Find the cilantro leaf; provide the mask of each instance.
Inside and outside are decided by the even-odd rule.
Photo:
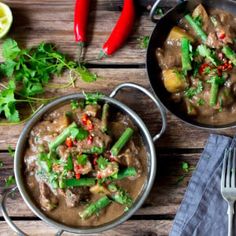
[[[12,39],[9,39],[5,40],[5,41],[2,46],[3,49],[2,53],[4,58],[7,59],[14,59],[20,54],[21,50],[18,46],[17,42]]]
[[[189,172],[189,164],[186,162],[182,162],[181,165],[183,171],[188,172]]]
[[[83,140],[88,137],[88,133],[89,134],[87,130],[86,130],[81,127],[79,128],[72,128],[71,131],[71,136],[73,139],[82,140]]]
[[[96,92],[98,93],[84,93],[85,98],[86,102],[85,101],[86,105],[92,104],[94,105],[98,103],[98,99],[99,101],[104,95],[100,93]]]
[[[107,159],[101,156],[97,159],[97,162],[99,169],[105,169],[107,166],[109,162]]]
[[[79,67],[78,67],[74,70],[79,73],[81,79],[85,82],[93,82],[97,80],[97,75],[93,73],[91,73],[88,69],[83,66]]]
[[[146,49],[148,46],[150,38],[149,36],[142,36],[138,38],[139,46],[141,49]]]
[[[12,147],[9,145],[8,148],[8,152],[11,157],[14,157],[15,153]]]
[[[202,81],[199,81],[196,88],[195,87],[191,87],[186,90],[184,94],[185,94],[185,96],[191,99],[191,98],[200,93],[203,91],[203,86]]]
[[[2,74],[8,76],[6,77],[11,77],[13,74],[15,67],[17,63],[14,61],[10,59],[7,59],[5,62],[0,65],[0,69]]]
[[[79,106],[79,105],[78,101],[72,100],[71,103],[71,108],[72,110],[76,110]]]
[[[80,165],[86,165],[86,164],[88,160],[88,156],[85,154],[81,154],[83,155],[79,155],[77,158],[77,163]]]
[[[19,117],[19,113],[16,109],[16,101],[14,95],[14,88],[10,88],[12,87],[5,89],[0,92],[0,114],[3,113],[4,113],[5,116],[9,121],[16,122],[20,120]]]
[[[5,180],[5,187],[9,187],[17,182],[15,182],[15,177],[11,175],[12,176],[8,176]]]

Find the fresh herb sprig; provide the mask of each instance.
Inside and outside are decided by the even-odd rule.
[[[6,84],[1,83],[2,90],[0,92],[0,115],[4,115],[6,119],[16,125],[21,119],[17,105],[23,103],[28,104],[32,109],[32,113],[35,113],[35,107],[37,107],[41,104],[46,103],[52,99],[34,97],[45,93],[45,87],[54,88],[65,88],[70,86],[74,86],[74,83],[77,78],[81,78],[84,82],[92,82],[96,80],[97,76],[89,71],[82,65],[74,61],[70,60],[63,54],[57,50],[53,44],[41,43],[38,46],[27,49],[21,49],[15,40],[11,39],[7,39],[2,46],[2,51],[4,62],[0,66],[0,74],[8,79],[8,83]],[[60,76],[65,70],[69,70],[69,82],[65,85],[56,86],[49,83],[53,76]]]

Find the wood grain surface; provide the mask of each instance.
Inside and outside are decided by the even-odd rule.
[[[167,111],[168,128],[162,138],[156,143],[157,159],[157,174],[155,183],[149,196],[142,207],[131,219],[113,230],[98,235],[119,235],[139,236],[150,235],[160,236],[168,235],[176,212],[183,198],[192,171],[187,173],[182,170],[181,164],[187,161],[193,170],[198,161],[202,150],[209,135],[209,131],[197,129],[185,124]],[[150,36],[155,25],[150,21],[147,10],[154,0],[137,0],[137,19],[133,32],[126,44],[113,56],[100,61],[96,60],[103,44],[109,35],[122,9],[122,0],[93,0],[89,20],[88,31],[89,41],[85,53],[85,59],[89,60],[88,65],[91,71],[97,73],[99,79],[94,83],[88,84],[77,79],[76,88],[70,88],[58,90],[47,89],[47,97],[59,96],[72,93],[79,93],[83,91],[100,91],[108,96],[114,87],[123,82],[132,82],[137,83],[151,90],[145,68],[145,56],[146,50],[141,48],[138,39],[142,36]],[[17,40],[22,47],[34,46],[42,41],[55,43],[59,49],[73,58],[77,57],[78,50],[73,35],[73,16],[74,0],[5,0],[13,10],[14,20],[9,36]],[[18,193],[7,202],[9,213],[17,224],[30,235],[54,235],[56,230],[46,225],[30,211]],[[117,98],[129,106],[140,115],[150,131],[152,136],[161,129],[161,122],[159,113],[150,99],[134,90],[124,90],[119,93]],[[4,192],[5,178],[13,174],[13,159],[7,152],[8,145],[15,147],[23,125],[0,127],[0,159],[4,164],[0,171],[0,193]],[[11,236],[12,232],[0,213],[0,235]],[[177,0],[167,1],[163,0],[160,5],[165,11],[176,4]],[[68,81],[68,73],[62,77],[53,79],[53,82],[64,84]],[[219,132],[223,134],[233,136],[236,129],[230,129]]]

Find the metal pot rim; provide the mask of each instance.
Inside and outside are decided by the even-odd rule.
[[[114,220],[100,226],[92,227],[80,227],[82,228],[75,227],[71,227],[58,222],[46,216],[34,203],[31,199],[24,186],[24,181],[22,177],[22,168],[23,164],[22,157],[29,133],[33,127],[42,117],[45,113],[51,110],[56,107],[62,106],[63,103],[67,103],[74,99],[81,99],[85,97],[82,93],[76,94],[66,95],[51,102],[37,112],[25,126],[20,136],[16,147],[14,163],[14,168],[16,183],[18,187],[22,197],[27,205],[31,210],[35,214],[41,219],[48,224],[61,230],[74,233],[85,233],[83,234],[91,233],[89,234],[96,233],[110,229],[122,223],[132,216],[141,206],[147,197],[152,187],[155,178],[156,170],[156,155],[154,146],[152,138],[146,126],[140,117],[132,110],[127,106],[116,99],[105,96],[101,98],[101,101],[105,101],[111,104],[116,106],[126,114],[130,116],[143,134],[146,140],[148,150],[150,153],[146,156],[149,160],[150,164],[146,183],[143,187],[142,191],[130,210]]]

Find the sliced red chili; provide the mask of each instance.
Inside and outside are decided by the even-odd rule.
[[[75,177],[77,178],[75,179],[80,179],[81,175],[80,173],[76,173]]]
[[[91,135],[89,135],[87,139],[87,142],[90,146],[92,144],[93,140],[93,136]]]
[[[226,34],[223,32],[222,32],[218,34],[218,38],[222,40],[226,37]]]
[[[205,72],[206,68],[211,68],[209,64],[207,63],[202,64],[199,68],[199,74],[201,75]]]
[[[90,131],[94,129],[94,125],[92,124],[91,120],[88,120],[87,122],[87,126],[86,124],[88,130]]]
[[[73,142],[71,138],[69,137],[68,137],[65,142],[66,146],[68,147],[72,147],[73,146]]]
[[[83,114],[82,119],[81,120],[83,125],[87,125],[88,117],[88,115],[87,114]]]

